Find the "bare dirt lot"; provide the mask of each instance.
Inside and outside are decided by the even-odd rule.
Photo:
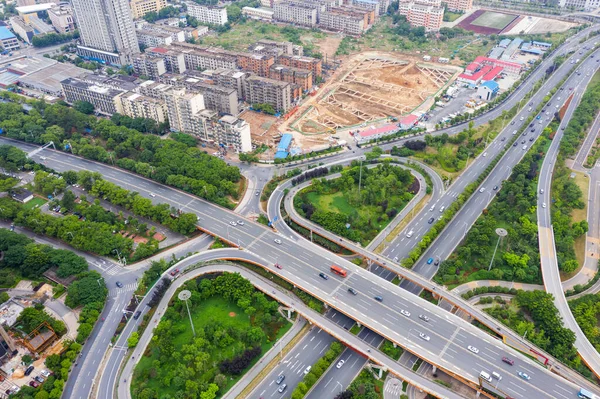
[[[426,63],[407,57],[399,58],[392,53],[370,52],[351,57],[346,63],[346,68],[334,78],[328,86],[323,89],[316,101],[312,102],[310,106],[296,114],[300,116],[291,125],[304,134],[314,134],[333,133],[338,129],[386,118],[390,116],[398,117],[409,113],[429,100],[456,75],[459,70],[451,66]]]

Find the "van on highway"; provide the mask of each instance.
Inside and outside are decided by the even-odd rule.
[[[483,371],[481,371],[479,377],[484,380],[490,383],[492,383],[492,377],[487,372]]]
[[[492,377],[498,380],[498,381],[502,380],[502,376],[498,373],[494,371],[493,373],[492,371]]]

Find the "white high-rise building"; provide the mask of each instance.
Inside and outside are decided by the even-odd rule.
[[[78,54],[83,57],[115,65],[127,65],[131,64],[133,56],[140,53],[138,42],[134,27],[130,8],[127,0],[73,0],[73,5],[79,29],[82,45],[78,47]]]

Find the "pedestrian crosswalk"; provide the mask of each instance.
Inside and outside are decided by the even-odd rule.
[[[402,393],[402,382],[396,379],[391,379],[386,382],[386,384],[384,389],[385,393],[384,397],[387,399],[395,398],[393,399],[399,398]]]
[[[120,293],[130,293],[136,290],[138,285],[136,281],[132,283],[126,284],[122,287],[120,288],[116,287],[109,290],[109,296],[111,297],[115,297]]]

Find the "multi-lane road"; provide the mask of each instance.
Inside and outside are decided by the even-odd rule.
[[[570,310],[563,288],[560,275],[551,217],[551,184],[555,161],[558,155],[563,134],[563,130],[559,128],[547,152],[541,168],[538,183],[538,201],[537,212],[539,248],[542,274],[546,291],[554,296],[554,302],[566,326],[575,333],[576,339],[575,346],[586,364],[597,374],[600,370],[600,356],[597,351],[587,338],[579,326]],[[588,58],[579,66],[580,78],[571,103],[561,124],[562,129],[567,125],[587,86],[598,68],[598,62],[593,58]],[[590,132],[593,136],[596,132]],[[600,54],[600,50],[596,55]]]
[[[200,225],[211,232],[251,252],[261,254],[260,263],[316,296],[321,298],[335,308],[410,350],[415,352],[430,362],[475,382],[480,370],[502,370],[506,372],[500,388],[508,390],[516,397],[531,397],[536,394],[545,397],[560,397],[557,392],[565,392],[574,396],[576,392],[575,386],[553,375],[471,325],[384,280],[373,281],[372,274],[316,246],[293,237],[284,237],[257,224],[247,221],[243,225],[231,223],[241,218],[233,213],[202,201],[192,196],[121,170],[54,151],[47,150],[43,153],[47,158],[45,164],[59,171],[72,170],[86,170],[99,171],[108,180],[149,197],[150,191],[156,194],[155,202],[163,202],[198,215]],[[505,353],[517,360],[517,365],[529,371],[533,381],[522,381],[498,359]],[[330,274],[327,270],[333,262],[350,271],[348,277],[344,279],[331,275],[327,281],[319,277],[319,272]],[[78,388],[70,397],[79,398],[88,397],[91,385]],[[36,146],[2,140],[1,141],[30,150]],[[519,91],[528,89],[526,84],[513,95],[512,106],[519,100]],[[467,343],[477,346],[480,352],[476,354],[466,348]],[[501,112],[500,107],[486,115],[491,119]],[[345,290],[351,285],[359,294],[355,296]],[[418,318],[419,313],[427,315],[431,321],[426,322]],[[285,265],[283,270],[272,268],[275,262]],[[551,79],[559,80],[560,69],[552,75]],[[538,70],[528,81],[534,80],[542,72]],[[384,300],[380,302],[373,298],[380,294]],[[427,341],[418,335],[422,333],[430,337]],[[283,244],[275,244],[275,239],[281,240]],[[75,375],[78,380],[87,377]]]

